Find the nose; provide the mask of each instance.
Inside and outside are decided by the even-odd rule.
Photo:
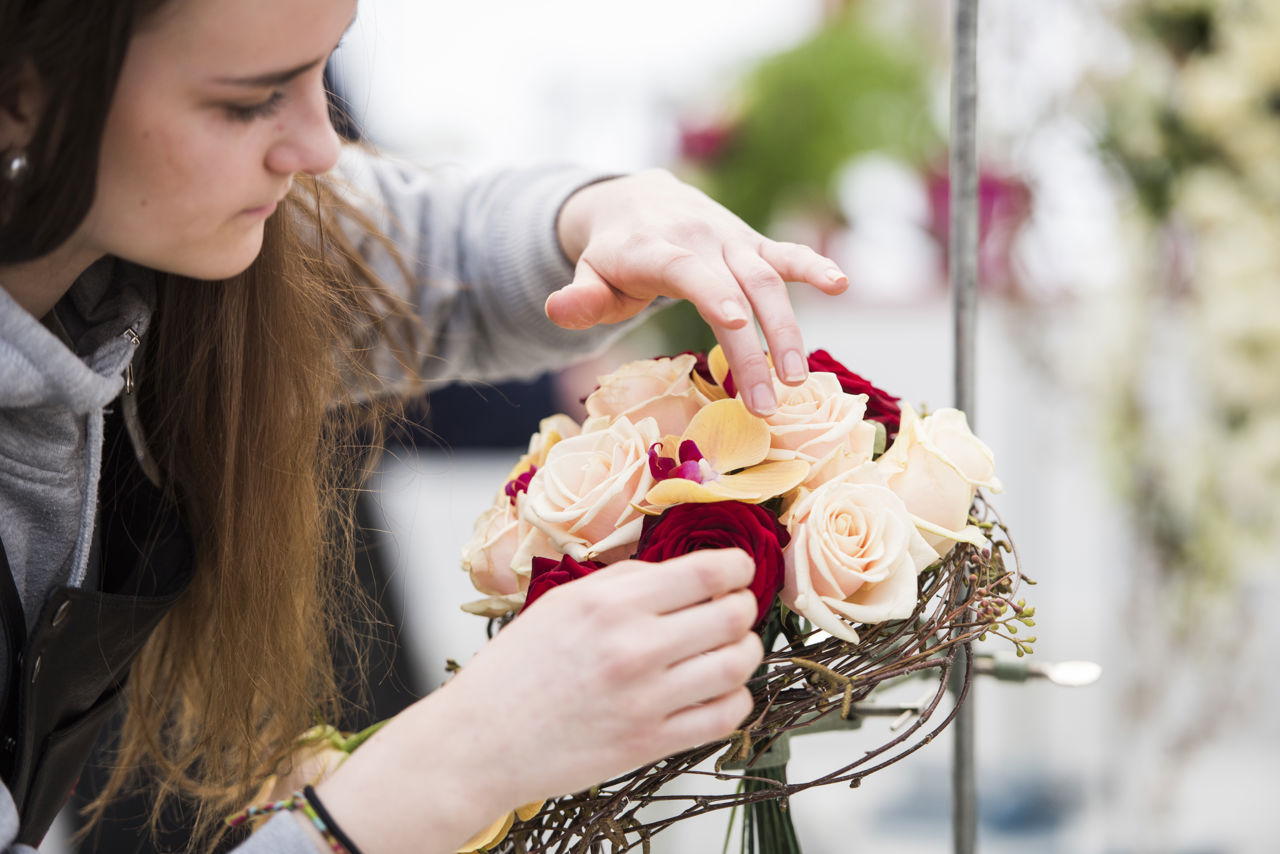
[[[299,172],[314,175],[328,171],[336,164],[340,151],[341,142],[331,122],[327,97],[322,80],[317,80],[315,85],[308,87],[305,100],[297,104],[297,109],[288,111],[284,118],[280,137],[268,150],[266,168],[281,175],[291,175]]]

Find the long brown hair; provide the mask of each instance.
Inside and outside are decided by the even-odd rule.
[[[289,199],[267,223],[262,252],[247,272],[215,284],[162,275],[153,329],[138,380],[150,448],[194,535],[196,577],[132,665],[119,747],[108,783],[89,811],[96,821],[109,800],[135,784],[142,769],[157,785],[153,825],[172,796],[195,804],[195,836],[205,836],[286,761],[295,738],[318,719],[337,724],[344,720],[332,656],[336,642],[358,650],[359,623],[372,612],[353,574],[352,506],[363,471],[396,402],[380,395],[367,358],[375,347],[389,347],[407,369],[416,328],[409,314],[346,239],[344,227],[372,228],[368,220],[342,203],[325,181],[301,177]]]
[[[0,110],[16,111],[19,85],[33,76],[43,89],[45,106],[25,151],[31,168],[22,182],[0,181],[0,264],[18,263],[46,255],[68,239],[86,215],[94,199],[101,136],[132,31],[138,22],[167,0],[85,3],[81,0],[0,0]],[[0,146],[0,158],[16,154]]]
[[[109,781],[88,812],[96,821],[109,800],[149,777],[158,787],[153,823],[171,798],[196,804],[195,833],[217,832],[217,819],[244,801],[286,758],[293,740],[318,717],[340,723],[342,712],[331,653],[336,639],[352,642],[354,622],[369,612],[352,573],[351,506],[363,464],[394,404],[380,397],[366,358],[374,347],[408,355],[415,331],[409,314],[354,250],[347,229],[368,230],[372,223],[342,203],[325,181],[304,178],[266,226],[262,253],[246,272],[223,282],[205,282],[158,274],[158,302],[137,385],[151,451],[194,536],[197,570],[193,581],[132,666],[118,754]],[[13,109],[18,79],[34,71],[49,105],[28,148],[31,172],[20,186],[0,182],[0,264],[17,263],[52,252],[74,231],[92,204],[103,128],[130,35],[168,0],[0,0],[0,109]]]

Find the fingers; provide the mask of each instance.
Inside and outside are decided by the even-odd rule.
[[[754,700],[746,687],[739,687],[710,701],[681,709],[667,718],[664,728],[665,755],[727,737],[753,713]]]
[[[754,329],[750,323],[751,306],[744,296],[738,283],[722,263],[711,264],[693,252],[669,244],[658,250],[662,256],[656,263],[660,273],[659,287],[662,292],[682,297],[693,302],[704,319],[714,328],[738,331],[754,336]]]
[[[685,298],[693,303],[720,343],[748,409],[759,415],[771,414],[776,407],[771,370],[755,326],[750,320],[753,311],[758,318],[763,316],[755,304],[757,300],[768,310],[776,310],[782,305],[791,328],[796,329],[782,280],[769,272],[759,258],[750,275],[750,284],[745,286],[722,258],[715,267],[692,253],[669,246],[670,255],[661,266],[660,291]],[[745,267],[747,262],[739,258],[739,265]],[[798,339],[798,330],[791,334]]]
[[[735,641],[710,651],[691,656],[670,667],[664,682],[665,693],[674,708],[683,708],[700,703],[708,702],[742,687],[752,676],[763,660],[764,652],[761,640],[755,633],[748,633]]]
[[[764,240],[759,248],[759,255],[767,263],[786,281],[805,282],[829,294],[839,294],[848,288],[849,280],[836,264],[808,247],[798,244]]]
[[[807,282],[828,293],[839,293],[847,287],[849,281],[834,263],[805,246],[762,239],[757,247],[735,244],[724,251],[725,262],[750,301],[766,340],[777,377],[788,385],[802,384],[808,375],[806,351],[786,286],[787,281]],[[769,414],[772,395],[772,377],[767,368],[757,370],[753,352],[743,347],[737,364],[727,344],[722,340],[737,385],[744,390],[744,401],[757,414]]]
[[[700,192],[664,173],[648,172],[595,184],[572,195],[563,207],[558,225],[566,253],[579,259],[573,283],[547,298],[546,314],[559,325],[574,329],[628,319],[659,295],[691,300],[720,342],[747,407],[759,416],[775,410],[774,375],[752,318],[757,319],[780,379],[789,385],[803,382],[807,375],[807,359],[785,282],[804,282],[830,295],[842,292],[849,281],[832,261],[801,245],[768,240]]]
[[[619,600],[656,614],[668,614],[747,587],[755,576],[754,560],[740,549],[705,549],[658,563],[631,561],[619,563],[575,583],[582,584],[597,578],[603,583],[612,576],[621,589],[617,591]]]
[[[669,243],[665,248],[668,255],[661,265],[662,273],[661,292],[682,296],[694,303],[721,345],[747,407],[757,415],[768,415],[775,411],[774,370],[783,382],[794,385],[807,379],[807,357],[786,284],[787,280],[808,282],[831,294],[847,288],[848,280],[831,261],[804,246],[767,241],[757,237],[752,241],[728,241],[723,244],[721,264],[711,265],[700,256]],[[774,360],[772,369],[754,325],[748,319],[753,315],[757,319]]]
[[[656,631],[660,655],[669,661],[676,661],[695,653],[705,652],[739,641],[750,631],[756,620],[758,607],[755,595],[749,590],[739,590],[732,593],[661,616]]]
[[[725,261],[749,300],[766,338],[774,369],[781,380],[790,384],[799,384],[807,378],[807,359],[799,326],[796,320],[785,282],[778,272],[757,253],[742,248],[725,251]],[[744,353],[742,363],[748,374],[734,373],[735,380],[744,391],[749,406],[761,414],[772,408],[772,375],[766,362],[758,372],[753,368],[754,353]],[[758,349],[759,342],[752,340],[751,344]],[[726,357],[733,361],[726,347]]]

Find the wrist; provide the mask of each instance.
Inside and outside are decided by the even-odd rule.
[[[450,852],[498,817],[518,806],[515,793],[506,791],[511,775],[502,772],[499,751],[486,752],[469,743],[475,716],[459,709],[469,720],[450,720],[458,703],[443,702],[447,687],[405,711],[356,751],[331,777],[315,787],[332,817],[364,854],[409,850]]]
[[[556,232],[560,247],[571,264],[576,264],[585,249],[590,237],[596,199],[604,190],[603,186],[623,176],[607,175],[588,182],[571,193],[561,205],[556,221]]]

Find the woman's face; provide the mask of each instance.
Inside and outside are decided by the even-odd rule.
[[[79,233],[85,248],[97,254],[111,254],[153,268],[204,279],[226,278],[245,269],[260,252],[264,222],[287,192],[294,173],[320,173],[334,166],[340,145],[329,122],[322,77],[324,64],[354,16],[356,0],[171,0],[131,41],[105,128],[96,199]]]

